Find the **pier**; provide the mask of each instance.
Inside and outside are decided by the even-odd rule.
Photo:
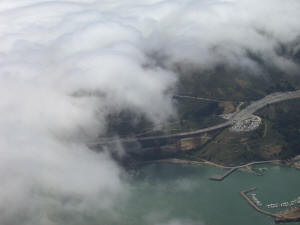
[[[211,180],[220,181],[224,180],[224,178],[225,178],[231,174],[235,171],[239,169],[246,168],[251,166],[260,164],[271,163],[280,162],[280,160],[261,161],[251,162],[243,165],[228,167],[229,166],[224,166],[208,161],[204,160],[204,162],[208,165],[223,169],[229,169],[225,174],[221,175],[215,174],[210,177]],[[256,175],[260,176],[263,174],[259,174],[253,171],[252,172]]]
[[[218,181],[222,181],[231,174],[235,171],[240,169],[249,167],[254,165],[270,163],[279,163],[282,161],[280,160],[258,161],[247,163],[242,165],[232,166],[226,166],[202,159],[201,161],[195,161],[186,159],[172,158],[166,158],[168,159],[155,160],[151,160],[138,163],[135,165],[142,165],[156,163],[164,163],[181,164],[200,165],[207,166],[211,166],[220,169],[229,169],[222,175],[216,174],[212,175],[209,179],[211,180]],[[263,175],[253,172],[251,172],[257,175]]]
[[[216,174],[212,175],[210,178],[210,180],[219,181],[225,180],[223,179],[225,178],[231,174],[236,170],[239,168],[232,168],[230,169],[222,175]]]

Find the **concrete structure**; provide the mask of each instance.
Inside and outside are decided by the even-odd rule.
[[[266,215],[270,216],[274,218],[276,223],[293,222],[300,221],[300,208],[294,208],[286,211],[276,212],[278,213],[273,213],[263,210],[260,208],[252,201],[248,198],[247,193],[251,192],[257,189],[254,187],[247,190],[241,191],[240,193],[245,200],[257,211],[265,215]]]
[[[224,128],[233,126],[233,130],[236,129],[236,131],[249,131],[255,129],[259,126],[260,122],[261,121],[259,117],[253,115],[256,111],[270,104],[292,99],[300,98],[300,90],[296,90],[298,91],[280,92],[272,93],[257,101],[252,102],[251,104],[244,109],[240,111],[236,111],[226,122],[213,126],[205,128],[192,131],[178,133],[174,134],[158,136],[139,137],[131,138],[120,138],[122,139],[104,138],[101,139],[96,143],[89,144],[92,148],[98,145],[102,145],[110,142],[114,142],[117,140],[123,142],[134,142],[139,141],[139,142],[155,140],[170,139],[177,139],[182,138],[189,137],[212,131]]]
[[[216,181],[221,181],[225,179],[223,178],[225,178],[231,174],[236,170],[239,168],[232,168],[230,169],[225,173],[222,175],[220,175],[216,174],[211,176],[210,179]]]

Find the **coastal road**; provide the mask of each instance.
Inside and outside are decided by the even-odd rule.
[[[259,100],[253,102],[248,106],[244,109],[240,111],[238,110],[225,122],[217,125],[201,129],[198,129],[193,131],[183,132],[167,135],[155,136],[128,138],[123,138],[117,140],[123,142],[147,141],[153,140],[157,140],[177,138],[181,138],[193,136],[211,131],[217,130],[222,128],[229,127],[235,124],[253,116],[253,113],[266,106],[275,103],[292,99],[300,98],[300,89],[295,91],[283,92],[278,92],[270,94]],[[94,143],[90,146],[102,145],[107,143],[116,141],[115,139],[109,138],[105,138],[100,140],[96,143]],[[212,100],[203,98],[193,97],[194,98],[204,100]],[[187,96],[181,96],[184,97],[189,97]],[[217,101],[219,100],[214,100]]]

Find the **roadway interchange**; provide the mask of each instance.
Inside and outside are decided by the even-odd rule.
[[[232,127],[238,124],[244,124],[242,123],[250,118],[256,117],[253,114],[260,109],[268,105],[283,101],[300,98],[300,89],[295,91],[281,92],[277,92],[270,94],[259,100],[251,102],[247,107],[240,111],[238,110],[230,116],[226,122],[213,126],[197,130],[172,134],[159,136],[138,137],[132,138],[133,137],[127,138],[122,138],[117,141],[123,142],[146,141],[156,140],[169,139],[174,139],[187,137],[194,136],[200,134],[205,133],[227,127]],[[97,143],[93,143],[92,146],[100,145],[115,141],[115,139],[109,138],[102,138]],[[196,99],[199,97],[191,97]],[[200,101],[203,98],[199,98]],[[183,96],[186,98],[187,96]]]
[[[266,96],[263,98],[259,100],[253,102],[247,107],[234,115],[230,120],[234,123],[234,121],[239,121],[244,120],[252,116],[253,114],[254,113],[260,109],[270,104],[271,104],[287,100],[298,98],[300,98],[300,90],[296,90],[298,91],[280,92],[276,92]]]

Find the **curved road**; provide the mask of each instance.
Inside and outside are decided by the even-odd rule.
[[[295,91],[283,92],[276,92],[266,96],[259,100],[253,102],[243,110],[236,112],[233,115],[229,120],[223,123],[213,126],[205,128],[187,132],[183,132],[174,134],[158,136],[153,136],[134,138],[122,138],[118,140],[121,142],[127,142],[142,141],[157,140],[175,138],[180,138],[192,136],[223,128],[231,126],[236,123],[244,120],[252,116],[258,110],[270,104],[292,99],[300,98],[300,90]],[[92,144],[95,145],[99,145],[115,141],[111,138],[100,139],[97,143]]]

